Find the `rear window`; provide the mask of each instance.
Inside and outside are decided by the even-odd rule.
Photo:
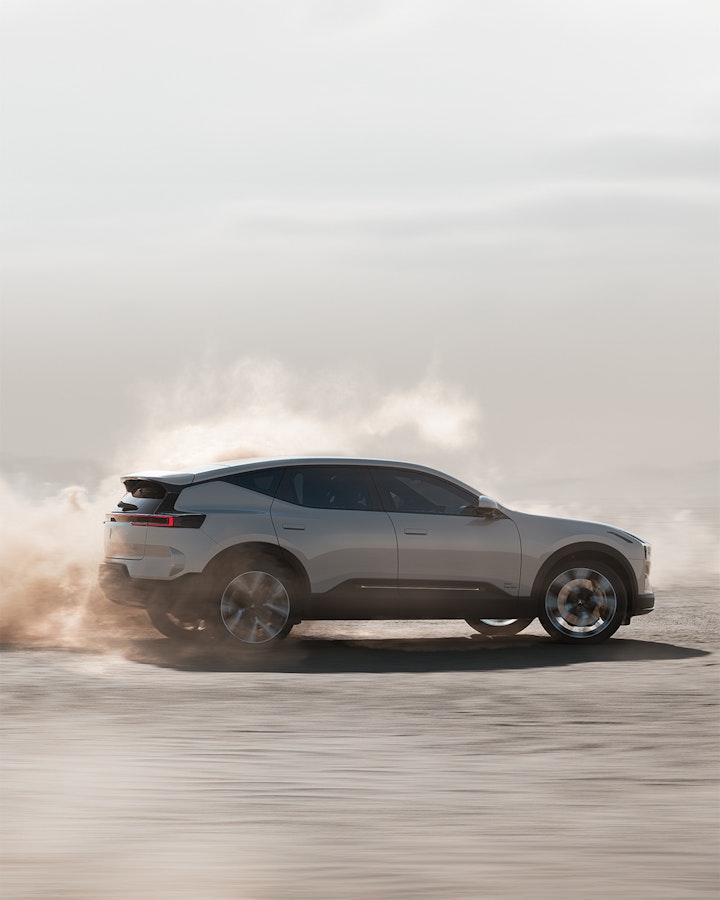
[[[125,483],[126,489],[131,496],[137,499],[164,499],[167,492],[166,488],[158,482],[148,481],[137,479],[128,479]]]
[[[167,495],[167,489],[161,483],[138,479],[128,479],[125,483],[127,492],[117,504],[118,509],[129,511],[138,511],[144,513],[154,513],[158,508]]]
[[[222,478],[220,480],[266,495],[274,497],[284,470],[281,468],[273,468],[240,473]]]

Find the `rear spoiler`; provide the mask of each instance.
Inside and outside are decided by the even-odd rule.
[[[194,480],[196,476],[192,473],[183,473],[164,471],[148,471],[144,472],[126,474],[121,477],[121,481],[127,486],[128,481],[133,482],[152,481],[167,485],[186,485],[191,484]]]

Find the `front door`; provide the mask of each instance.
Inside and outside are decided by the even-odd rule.
[[[395,529],[398,546],[398,574],[399,598],[407,616],[437,618],[471,618],[475,616],[502,616],[504,603],[518,596],[521,558],[520,538],[517,528],[510,519],[502,517],[480,517],[468,513],[478,498],[458,486],[428,473],[392,468],[372,470],[382,500]]]

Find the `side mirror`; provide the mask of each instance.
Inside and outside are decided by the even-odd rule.
[[[479,517],[492,518],[502,516],[497,502],[491,498],[484,495],[480,495],[475,504],[470,505],[465,508],[466,514]]]

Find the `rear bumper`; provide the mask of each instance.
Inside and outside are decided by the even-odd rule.
[[[98,579],[100,588],[108,599],[115,603],[133,607],[146,608],[153,603],[157,595],[161,592],[166,593],[166,587],[148,579],[131,579],[126,565],[122,563],[104,563],[99,566]]]
[[[109,600],[120,605],[146,609],[151,606],[166,605],[179,599],[187,599],[200,595],[200,575],[187,575],[171,581],[164,581],[131,577],[125,564],[121,563],[102,563],[99,567],[98,579],[100,588]]]

